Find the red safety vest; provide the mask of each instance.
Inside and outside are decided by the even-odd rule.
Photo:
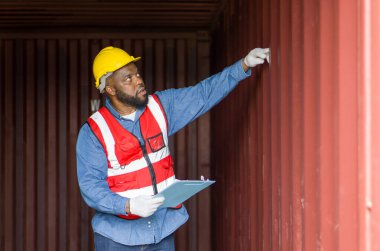
[[[173,161],[168,146],[167,119],[163,109],[159,100],[156,95],[151,95],[146,108],[139,118],[141,133],[146,145],[141,145],[138,139],[121,125],[106,107],[102,107],[88,119],[88,123],[105,150],[108,162],[108,169],[107,180],[110,190],[124,197],[131,198],[141,195],[153,195],[158,193],[167,187],[175,181],[175,177],[173,169]],[[136,219],[140,217],[129,213],[129,216],[119,215],[119,216],[126,219]]]

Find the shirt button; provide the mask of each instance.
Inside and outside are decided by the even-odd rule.
[[[149,220],[148,222],[149,226],[151,223]]]

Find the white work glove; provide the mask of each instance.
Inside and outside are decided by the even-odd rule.
[[[130,213],[136,215],[143,217],[148,217],[152,215],[157,209],[160,205],[162,205],[165,199],[162,197],[153,198],[152,196],[145,195],[141,195],[134,198],[131,198],[129,204],[130,202]]]
[[[252,50],[248,53],[248,54],[244,59],[244,63],[249,67],[254,67],[259,64],[263,64],[266,58],[269,64],[270,60],[269,62],[270,49],[268,48],[264,48],[266,49],[260,48],[256,48]]]

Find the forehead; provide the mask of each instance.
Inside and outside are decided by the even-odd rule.
[[[137,66],[133,63],[129,63],[131,64],[128,64],[119,69],[114,72],[115,75],[119,75],[132,74],[136,73],[138,70]]]

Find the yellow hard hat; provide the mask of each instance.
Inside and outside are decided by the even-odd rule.
[[[97,55],[94,60],[93,65],[93,72],[95,79],[95,84],[98,89],[103,92],[105,85],[105,78],[112,74],[113,72],[130,63],[138,61],[141,57],[134,58],[134,57],[130,55],[125,51],[119,48],[110,46],[101,50]]]

